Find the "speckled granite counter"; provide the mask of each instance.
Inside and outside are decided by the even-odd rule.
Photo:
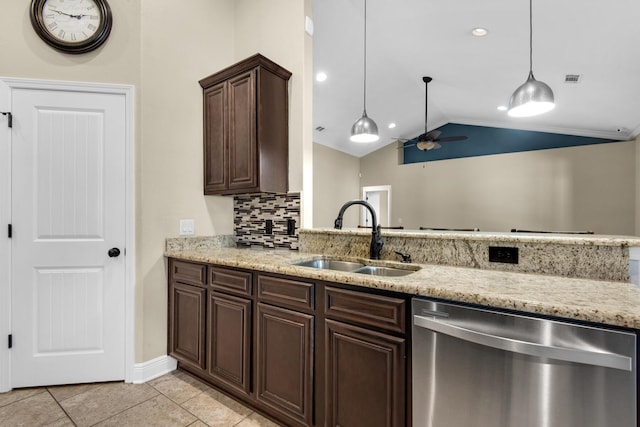
[[[200,248],[179,247],[168,244],[165,255],[169,257],[235,267],[335,282],[470,303],[625,327],[640,329],[640,288],[632,283],[604,281],[520,273],[426,264],[411,264],[421,269],[417,272],[401,277],[381,277],[296,266],[291,264],[322,255],[288,250],[241,249],[220,247]],[[365,258],[350,258],[373,263]],[[385,260],[385,264],[393,263]]]
[[[385,244],[381,255],[382,259],[399,260],[396,251],[410,254],[415,262],[422,263],[491,270],[628,282],[632,275],[630,269],[630,249],[640,248],[640,238],[631,236],[585,235],[526,233],[424,231],[381,230]],[[304,252],[363,257],[368,257],[371,231],[359,229],[336,230],[332,229],[301,229],[300,233],[300,250]],[[516,264],[490,262],[488,254],[490,246],[518,248],[520,261]]]

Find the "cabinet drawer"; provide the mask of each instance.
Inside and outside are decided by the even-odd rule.
[[[210,267],[209,269],[210,281],[209,282],[214,289],[217,290],[241,296],[252,296],[252,281],[251,283],[252,274],[251,273],[222,268],[216,267]]]
[[[206,283],[206,265],[202,264],[194,263],[172,259],[171,266],[171,280],[195,285],[204,286]]]
[[[260,300],[270,302],[290,308],[306,310],[313,310],[315,305],[314,300],[314,294],[315,288],[313,283],[305,282],[283,278],[260,275],[258,278],[258,296]]]
[[[395,332],[405,333],[406,300],[402,299],[331,287],[327,286],[325,290],[325,308],[324,312],[327,317],[348,322],[375,327]]]

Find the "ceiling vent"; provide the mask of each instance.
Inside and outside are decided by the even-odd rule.
[[[579,83],[581,76],[582,75],[576,74],[567,74],[565,77],[565,83]]]
[[[325,130],[325,128],[321,126],[317,126],[315,129],[316,131],[321,132]]]

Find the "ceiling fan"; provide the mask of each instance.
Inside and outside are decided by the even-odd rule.
[[[439,138],[441,131],[435,130],[427,133],[427,112],[428,90],[428,83],[432,81],[432,78],[426,76],[421,79],[425,82],[425,132],[417,137],[417,140],[415,144],[403,145],[397,148],[403,148],[410,147],[415,145],[418,149],[423,151],[428,150],[437,149],[441,147],[440,142],[444,142],[461,141],[469,138],[466,136],[456,136]],[[399,141],[406,142],[414,139],[398,139]]]

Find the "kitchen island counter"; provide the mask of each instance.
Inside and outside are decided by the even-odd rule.
[[[403,264],[391,261],[373,261],[365,258],[349,257],[335,257],[376,265],[388,265],[403,268],[411,267],[420,269],[403,277],[386,277],[297,266],[292,264],[324,255],[289,250],[216,247],[187,249],[169,249],[165,251],[166,257],[306,278],[398,292],[408,294],[507,309],[622,327],[640,329],[640,288],[633,283],[572,278],[548,275],[519,273],[427,264]]]

